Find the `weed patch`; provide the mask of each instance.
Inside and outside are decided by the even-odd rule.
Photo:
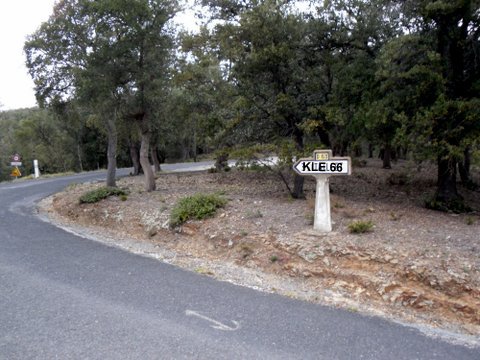
[[[127,196],[127,192],[121,189],[112,187],[103,187],[90,191],[82,195],[79,199],[80,204],[87,203],[95,203],[101,200],[105,199],[110,196]]]
[[[179,200],[172,210],[170,218],[170,226],[175,227],[180,225],[190,219],[194,219],[199,220],[211,217],[215,214],[216,210],[226,205],[227,200],[216,194],[197,194]]]
[[[373,230],[374,225],[372,221],[354,221],[348,225],[349,231],[352,233],[365,233],[369,232]]]
[[[247,211],[245,215],[246,218],[249,219],[253,219],[262,218],[263,216],[263,214],[259,211],[261,210],[256,210],[254,211]]]

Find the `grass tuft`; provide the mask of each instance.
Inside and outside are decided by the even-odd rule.
[[[79,200],[80,204],[87,203],[95,203],[101,200],[105,199],[110,196],[126,196],[127,192],[121,189],[112,187],[101,187],[94,190],[89,191],[81,196]]]
[[[366,233],[374,230],[373,229],[374,225],[372,221],[354,221],[348,225],[349,231],[352,233],[357,233],[355,234],[362,233]]]
[[[186,197],[178,201],[172,210],[170,218],[170,226],[174,227],[178,226],[191,219],[201,220],[213,216],[218,208],[225,206],[227,202],[227,200],[216,194],[198,194]]]

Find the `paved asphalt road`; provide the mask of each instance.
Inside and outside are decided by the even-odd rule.
[[[4,184],[0,185],[0,359],[410,359],[480,359],[480,350],[455,345],[425,336],[417,330],[380,319],[303,302],[221,282],[148,258],[136,255],[73,235],[40,220],[35,214],[35,203],[40,199],[65,187],[68,183],[102,179],[106,173],[98,172],[60,178]]]

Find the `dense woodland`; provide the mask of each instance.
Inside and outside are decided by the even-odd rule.
[[[26,64],[34,81],[39,108],[1,112],[0,117],[1,178],[7,179],[9,156],[15,152],[21,153],[29,173],[29,159],[38,158],[44,172],[77,171],[108,168],[107,184],[115,187],[115,168],[134,165],[135,174],[143,170],[146,190],[155,190],[154,173],[164,160],[196,160],[201,154],[240,154],[243,148],[275,152],[287,166],[294,156],[309,155],[314,148],[332,148],[335,154],[357,156],[382,156],[384,168],[389,169],[394,158],[434,162],[438,167],[437,192],[430,205],[437,208],[463,210],[458,186],[476,187],[469,177],[479,163],[480,137],[480,0],[330,0],[308,1],[197,0],[198,14],[203,23],[199,31],[191,33],[175,28],[173,20],[183,5],[174,0],[59,0],[52,15],[25,43]],[[290,188],[294,197],[303,197],[303,178],[296,176]]]

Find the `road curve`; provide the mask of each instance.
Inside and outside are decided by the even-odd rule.
[[[73,235],[40,220],[35,212],[35,203],[71,183],[103,179],[104,171],[61,178],[0,184],[0,359],[272,359],[480,359],[480,349],[456,345],[426,336],[417,330],[381,319],[308,303],[233,285],[180,269],[156,260],[136,255]],[[171,165],[164,168],[171,170],[186,168]]]

